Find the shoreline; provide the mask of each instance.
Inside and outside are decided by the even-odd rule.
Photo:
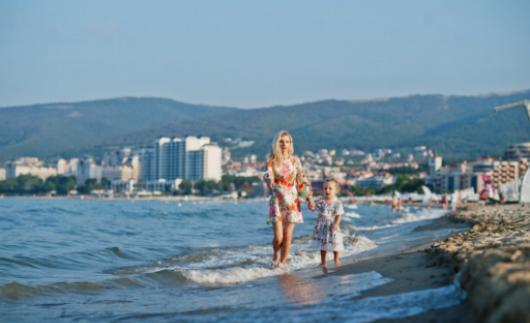
[[[432,256],[426,251],[435,241],[429,241],[395,254],[388,254],[347,263],[327,274],[340,276],[375,271],[388,278],[393,280],[388,283],[362,292],[360,296],[352,297],[352,301],[367,297],[391,296],[398,294],[438,288],[455,284],[455,273],[449,264],[434,264]],[[380,320],[376,322],[471,322],[476,321],[468,300],[467,299],[456,305],[444,308],[431,310],[415,315],[401,318]],[[415,228],[419,231],[446,228],[461,229],[465,230],[471,227],[469,223],[447,215],[432,221],[434,222]]]
[[[453,215],[448,215],[415,230],[427,230],[441,227],[443,221],[448,221],[454,224],[463,223],[469,226],[467,230],[451,234],[445,239],[417,246],[393,255],[387,255],[346,264],[330,275],[343,275],[374,270],[395,281],[361,293],[361,297],[382,296],[430,288],[434,288],[453,283],[456,278],[468,297],[461,303],[448,308],[431,310],[417,315],[398,319],[382,320],[377,322],[490,322],[494,323],[513,322],[530,322],[530,207],[516,204],[508,205],[471,205]]]
[[[460,283],[469,295],[469,301],[478,321],[493,322],[530,322],[530,206],[512,204],[510,205],[480,206],[471,207],[456,214],[456,218],[473,224],[471,230],[452,235],[443,241],[435,242],[428,251],[435,263],[441,265],[451,266],[455,272],[461,273]]]

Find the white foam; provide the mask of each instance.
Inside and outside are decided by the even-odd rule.
[[[143,267],[134,271],[134,273],[155,273],[160,271],[169,270],[177,271],[182,274],[185,278],[196,283],[206,285],[224,285],[240,283],[271,276],[278,275],[284,272],[283,269],[270,269],[271,255],[271,246],[249,246],[248,248],[240,249],[231,249],[221,250],[198,262],[183,264],[185,265],[173,265],[163,266]],[[287,271],[297,270],[317,266],[320,262],[320,254],[318,250],[312,249],[306,241],[301,241],[297,243],[293,243],[291,254],[288,260]],[[367,238],[362,236],[358,237],[352,243],[352,237],[346,236],[345,248],[340,257],[350,256],[376,247],[377,246],[374,242]]]
[[[357,213],[352,211],[350,212],[345,212],[343,216],[343,218],[358,218],[362,217]]]
[[[431,220],[442,217],[446,214],[446,210],[436,209],[422,209],[421,211],[416,213],[410,212],[402,212],[403,215],[387,224],[382,225],[368,226],[365,227],[361,226],[357,226],[355,230],[364,231],[372,231],[384,229],[394,227],[405,224],[428,220]]]

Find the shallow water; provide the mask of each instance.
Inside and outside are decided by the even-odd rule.
[[[0,203],[0,321],[135,321],[140,319],[154,321],[283,321],[312,321],[336,319],[358,322],[412,315],[434,308],[452,306],[459,302],[459,289],[452,285],[437,289],[382,297],[353,299],[362,291],[387,283],[390,279],[374,271],[346,276],[322,276],[318,269],[319,253],[308,246],[315,215],[305,209],[305,223],[296,226],[294,243],[287,274],[270,269],[271,246],[271,229],[266,223],[266,201],[254,201],[239,203],[191,203],[152,201],[58,200],[2,199]],[[448,234],[448,229],[417,232],[413,229],[443,215],[441,210],[407,209],[397,214],[383,206],[360,206],[356,208],[347,207],[342,228],[345,238],[344,262],[398,252]]]

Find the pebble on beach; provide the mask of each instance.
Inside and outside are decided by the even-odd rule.
[[[494,206],[474,206],[455,215],[455,219],[469,221],[474,224],[471,230],[453,235],[441,242],[435,243],[426,251],[432,255],[435,263],[451,265],[455,271],[461,272],[461,284],[468,294],[474,312],[479,322],[530,322],[530,206],[516,205],[496,205]]]

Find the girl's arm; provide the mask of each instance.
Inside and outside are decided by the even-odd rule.
[[[341,223],[342,216],[344,213],[344,209],[341,202],[338,207],[336,213],[334,221],[333,230],[333,232],[338,232],[340,227],[340,221]]]

